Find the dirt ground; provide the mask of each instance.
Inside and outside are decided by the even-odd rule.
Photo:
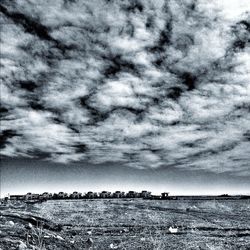
[[[48,201],[40,204],[30,205],[21,202],[8,204],[0,207],[0,250],[18,249],[46,249],[50,250],[81,249],[162,249],[250,249],[250,200],[220,201],[211,200],[207,201],[153,200],[131,199],[113,199],[109,200],[78,200]]]

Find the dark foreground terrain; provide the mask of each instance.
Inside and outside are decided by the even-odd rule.
[[[184,200],[150,200],[132,199],[114,200],[80,200],[48,201],[40,204],[30,205],[23,203],[10,203],[5,206],[0,207],[0,249],[4,250],[17,249],[49,249],[53,250],[76,249],[189,249],[250,249],[250,200],[224,200],[219,201],[211,200],[206,201]],[[170,227],[177,228],[177,232],[173,232]]]

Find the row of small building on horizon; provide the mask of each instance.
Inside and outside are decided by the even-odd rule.
[[[76,191],[70,194],[69,194],[65,192],[54,193],[54,194],[47,192],[41,193],[43,194],[38,194],[32,193],[30,192],[24,195],[10,195],[5,199],[12,200],[46,200],[67,199],[95,199],[102,198],[100,199],[111,198],[140,198],[149,199],[154,198],[165,199],[167,198],[169,193],[165,192],[160,195],[152,195],[150,191],[146,191],[144,190],[140,192],[130,191],[126,193],[121,191],[109,192],[110,191],[94,192],[90,191],[86,193],[82,194],[82,193]]]

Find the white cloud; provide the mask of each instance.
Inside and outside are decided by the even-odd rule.
[[[58,162],[88,161],[93,163],[114,162],[137,168],[152,168],[172,166],[191,169],[202,169],[215,172],[229,172],[236,175],[250,175],[249,163],[250,85],[249,45],[247,39],[249,32],[249,16],[250,6],[248,0],[198,1],[187,0],[181,1],[147,1],[137,5],[126,1],[121,2],[79,1],[40,1],[14,1],[10,3],[2,3],[9,15],[4,17],[3,36],[1,40],[2,66],[1,102],[3,109],[3,118],[1,123],[3,148],[0,153],[5,156],[42,157]],[[12,17],[12,12],[19,12],[23,14],[22,20]]]

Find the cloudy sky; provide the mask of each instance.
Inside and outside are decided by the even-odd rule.
[[[141,170],[141,174],[149,170],[158,171],[171,169],[191,172],[203,171],[213,174],[223,174],[238,177],[250,177],[250,4],[249,0],[175,0],[163,1],[159,0],[135,1],[89,0],[85,1],[69,0],[24,0],[14,1],[2,0],[0,5],[1,41],[1,153],[4,163],[18,159],[30,159],[49,162],[51,168],[57,164],[69,167],[73,164],[93,166],[102,165],[122,166],[127,169]]]

